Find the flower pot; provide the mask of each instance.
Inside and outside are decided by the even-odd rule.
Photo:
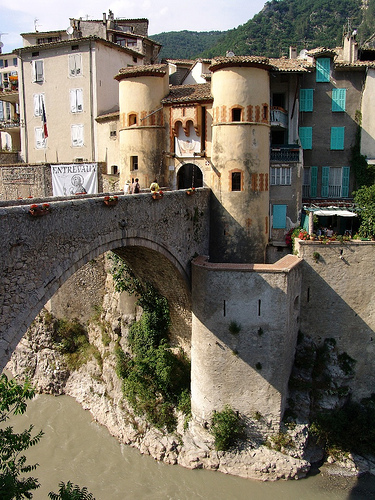
[[[162,194],[158,193],[154,193],[153,192],[152,197],[154,200],[158,200],[162,198],[163,196]]]
[[[109,206],[113,206],[117,205],[118,201],[119,200],[104,200],[105,205]]]
[[[51,212],[47,209],[39,208],[34,208],[36,209],[31,209],[29,210],[29,214],[34,217],[38,217],[46,215]]]

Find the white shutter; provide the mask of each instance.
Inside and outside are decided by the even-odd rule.
[[[69,56],[69,76],[73,77],[80,76],[81,74],[81,60],[82,62],[81,54],[72,54],[70,55]]]
[[[46,144],[46,140],[44,136],[43,129],[42,127],[37,127],[39,128],[35,128],[35,139],[36,149],[44,149]]]
[[[79,147],[83,146],[84,143],[83,138],[83,125],[73,125],[72,124],[71,129],[72,147]]]
[[[33,75],[33,82],[36,82],[41,83],[44,81],[43,62],[42,60],[38,60],[36,61],[32,61]]]
[[[70,92],[70,106],[72,114],[77,112],[77,104],[76,95],[76,91],[75,89],[71,89]]]
[[[41,107],[40,94],[34,94],[34,116],[39,117],[37,116],[41,116]]]
[[[76,89],[76,96],[77,108],[77,112],[79,112],[83,111],[83,90],[81,89]]]
[[[0,120],[4,120],[4,114],[3,103],[4,102],[0,101]]]

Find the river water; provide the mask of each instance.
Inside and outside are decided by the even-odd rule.
[[[375,478],[357,478],[330,476],[324,472],[320,472],[308,478],[297,481],[283,481],[264,483],[243,479],[206,470],[188,470],[178,466],[172,466],[157,462],[150,457],[141,455],[138,450],[120,444],[108,433],[107,429],[94,422],[90,413],[86,411],[73,399],[67,396],[56,397],[38,394],[28,405],[26,414],[12,418],[10,422],[18,432],[33,423],[35,432],[42,429],[45,433],[39,444],[29,449],[27,455],[29,464],[38,462],[39,466],[33,475],[39,478],[42,487],[33,494],[36,500],[47,499],[49,490],[57,492],[59,481],[69,481],[82,487],[86,486],[97,500],[191,500],[195,499],[214,500],[310,500],[375,499]]]

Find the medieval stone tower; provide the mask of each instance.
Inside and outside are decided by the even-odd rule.
[[[213,117],[212,138],[212,164],[218,172],[220,183],[211,187],[214,195],[214,204],[212,212],[211,234],[212,248],[210,259],[217,262],[264,262],[269,233],[269,133],[270,129],[269,112],[270,92],[268,59],[257,57],[228,57],[216,59],[210,68],[212,72]]]
[[[139,178],[142,187],[149,186],[153,179],[157,177],[161,185],[165,185],[165,175],[162,152],[165,144],[165,130],[161,100],[168,92],[168,73],[166,65],[153,65],[124,68],[115,78],[119,81],[120,111],[120,130],[119,134],[121,162],[120,176],[120,182],[122,186],[127,179]]]

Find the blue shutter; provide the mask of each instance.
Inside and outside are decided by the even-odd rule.
[[[329,82],[330,80],[330,58],[318,58],[316,61],[316,82]]]
[[[308,112],[313,111],[313,89],[300,89],[300,111],[303,112]]]
[[[286,215],[287,205],[273,205],[273,228],[276,229],[282,229],[286,228]]]
[[[344,148],[344,141],[345,127],[331,127],[331,140],[330,149],[333,150],[343,150]]]
[[[335,112],[343,112],[345,111],[346,103],[346,89],[333,89],[332,92],[332,111]]]
[[[329,173],[330,167],[322,167],[322,179],[321,196],[324,197],[328,197],[329,191]]]
[[[349,195],[349,187],[350,171],[350,167],[342,167],[342,197],[348,197]]]
[[[311,167],[310,168],[310,197],[313,198],[317,196],[317,190],[318,172],[318,168],[317,166],[313,166]]]
[[[302,148],[306,150],[307,149],[312,149],[312,127],[300,127],[299,130],[299,135]]]

